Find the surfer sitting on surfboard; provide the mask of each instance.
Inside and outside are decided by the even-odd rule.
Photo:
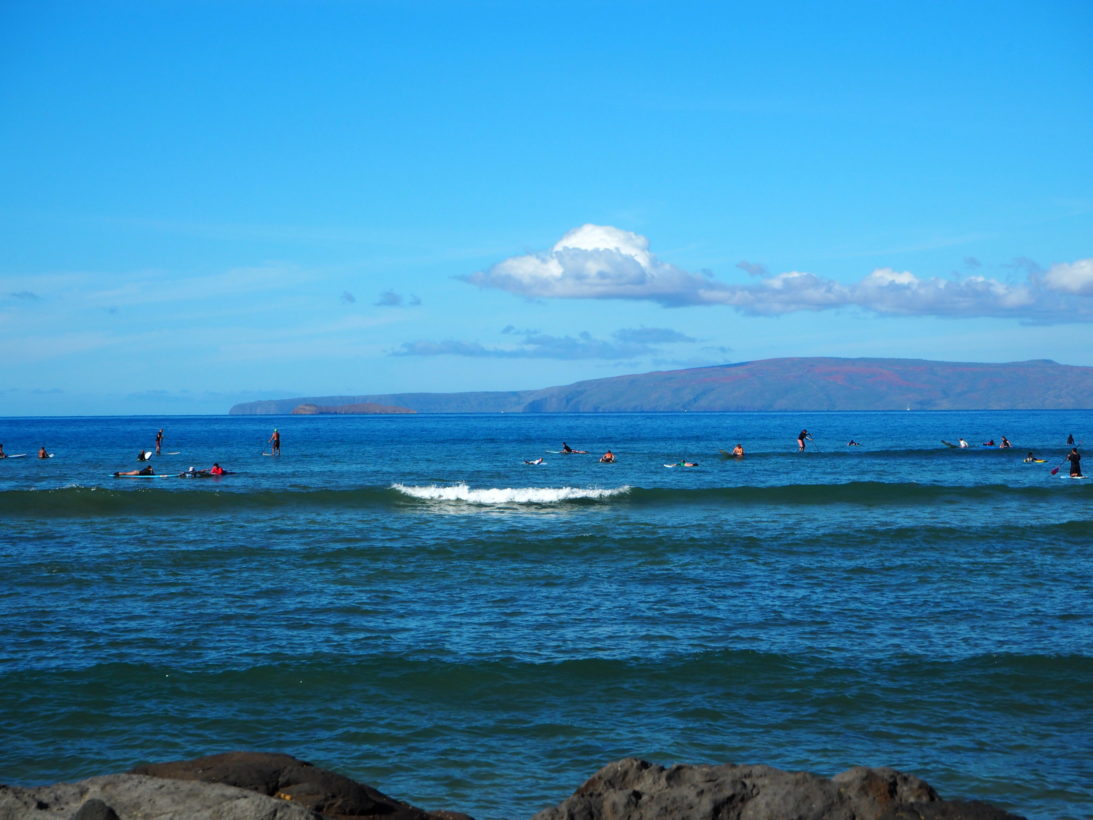
[[[615,463],[615,456],[612,451],[609,450],[603,454],[599,460],[602,463]]]

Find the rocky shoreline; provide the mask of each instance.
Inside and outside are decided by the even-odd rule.
[[[0,820],[59,818],[67,820],[184,820],[425,820],[473,820],[467,815],[453,810],[424,810],[390,797],[366,785],[283,754],[232,752],[185,761],[139,765],[126,773],[31,788],[0,786]],[[532,820],[789,820],[1023,820],[1018,816],[978,801],[943,801],[933,788],[919,778],[887,768],[855,767],[829,779],[805,772],[788,772],[762,765],[678,765],[667,768],[630,757],[606,765],[557,806],[540,811]]]

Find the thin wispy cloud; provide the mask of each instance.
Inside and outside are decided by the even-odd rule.
[[[437,356],[446,355],[479,358],[538,358],[568,360],[615,360],[632,359],[660,352],[660,345],[697,341],[672,329],[649,328],[625,329],[614,332],[609,339],[596,338],[586,331],[575,335],[557,336],[530,330],[520,330],[509,326],[502,330],[502,334],[516,336],[519,340],[510,347],[487,347],[479,343],[454,340],[406,342],[391,354],[397,356]]]
[[[393,290],[389,290],[382,293],[374,305],[384,307],[401,307],[405,305],[411,306],[417,306],[421,305],[421,300],[417,295],[412,295],[405,297],[401,294]]]
[[[9,297],[22,301],[41,301],[42,297],[36,293],[27,290],[15,292],[9,293]]]
[[[667,307],[724,305],[749,315],[772,316],[796,312],[856,308],[884,315],[966,317],[1000,317],[1048,323],[1087,321],[1093,319],[1093,301],[1075,300],[1071,297],[1093,295],[1089,271],[1093,258],[1055,265],[1044,275],[1035,261],[1025,258],[1014,259],[1008,267],[1025,274],[1025,282],[1011,283],[978,274],[959,278],[921,277],[911,272],[878,267],[854,283],[845,283],[799,270],[770,275],[762,265],[744,261],[736,266],[758,280],[743,285],[721,281],[706,273],[692,273],[657,258],[650,250],[646,237],[610,226],[584,225],[566,234],[547,252],[511,257],[484,271],[462,278],[478,287],[499,289],[532,299],[616,299],[653,301]],[[970,268],[979,263],[969,259]]]

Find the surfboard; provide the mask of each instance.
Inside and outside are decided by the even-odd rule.
[[[13,459],[24,458],[27,456],[26,452],[21,454],[13,454],[5,456],[8,459]]]
[[[152,479],[170,478],[177,477],[173,474],[165,474],[137,475],[126,475],[110,474],[116,478],[129,478]]]
[[[958,447],[958,445],[957,445],[945,440],[941,440],[941,443],[947,446],[947,447],[954,448]]]

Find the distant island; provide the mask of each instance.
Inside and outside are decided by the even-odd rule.
[[[943,362],[909,359],[799,357],[783,358],[603,378],[536,390],[311,397],[300,397],[241,403],[230,408],[231,415],[409,413],[587,413],[620,412],[813,411],[1073,409],[1093,408],[1093,367],[1063,365],[1047,360],[996,364]]]
[[[319,405],[308,401],[293,408],[290,414],[299,415],[351,415],[374,414],[412,414],[417,411],[406,407],[378,404],[370,402],[330,405]]]

